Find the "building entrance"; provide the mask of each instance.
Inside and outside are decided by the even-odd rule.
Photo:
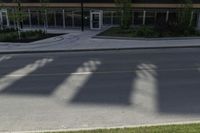
[[[8,13],[7,10],[1,9],[0,12],[0,28],[6,27],[10,26],[9,25]]]
[[[102,22],[103,15],[102,11],[91,11],[90,14],[90,28],[93,30],[99,30],[102,28],[102,24],[103,20]]]

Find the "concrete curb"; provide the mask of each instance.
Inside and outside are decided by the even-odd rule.
[[[98,48],[80,49],[76,49],[60,50],[25,50],[19,51],[21,50],[13,51],[0,51],[0,54],[29,54],[46,53],[54,53],[71,52],[87,52],[100,51],[98,52],[105,51],[109,51],[126,50],[139,50],[156,49],[169,49],[186,48],[200,48],[200,44],[199,46],[195,45],[193,46],[161,46],[155,47],[157,46],[153,47],[141,47],[125,48]]]
[[[200,124],[200,121],[188,121],[184,122],[174,122],[164,123],[148,124],[133,125],[121,126],[105,127],[88,128],[84,128],[70,129],[65,129],[49,130],[44,130],[28,131],[17,131],[3,132],[6,133],[12,133],[10,132],[15,133],[43,133],[50,132],[48,133],[52,132],[50,133],[63,132],[79,131],[88,131],[95,130],[106,129],[104,130],[108,129],[106,130],[112,129],[116,129],[131,128],[147,127],[163,126],[178,125],[193,124]]]
[[[154,41],[169,40],[187,40],[200,39],[200,37],[170,37],[156,38],[151,38],[137,37],[121,37],[107,36],[101,36],[95,35],[97,36],[93,36],[92,38],[97,39],[110,39],[125,40],[134,40],[149,41]]]

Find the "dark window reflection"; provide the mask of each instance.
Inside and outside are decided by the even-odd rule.
[[[143,12],[134,12],[134,25],[142,25],[143,23]]]
[[[104,12],[103,13],[103,24],[106,25],[111,25],[112,23],[112,19],[111,21],[112,17],[112,12],[110,11],[106,11]]]
[[[55,15],[55,12],[53,11],[49,11],[47,14],[48,22],[48,26],[51,27],[55,27],[55,17],[54,19]]]
[[[156,13],[154,12],[146,12],[145,24],[148,25],[154,25],[155,23],[156,17]]]

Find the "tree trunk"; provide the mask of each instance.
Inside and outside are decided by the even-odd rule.
[[[21,36],[20,25],[18,21],[17,23],[17,29],[18,35],[18,39],[21,40]]]

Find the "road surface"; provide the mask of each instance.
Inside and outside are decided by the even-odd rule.
[[[112,51],[92,52],[62,53],[1,55],[0,56],[0,132],[11,131],[26,131],[45,130],[68,129],[93,128],[104,127],[132,126],[133,125],[166,123],[177,122],[188,122],[200,120],[200,49],[173,49],[141,50]]]

